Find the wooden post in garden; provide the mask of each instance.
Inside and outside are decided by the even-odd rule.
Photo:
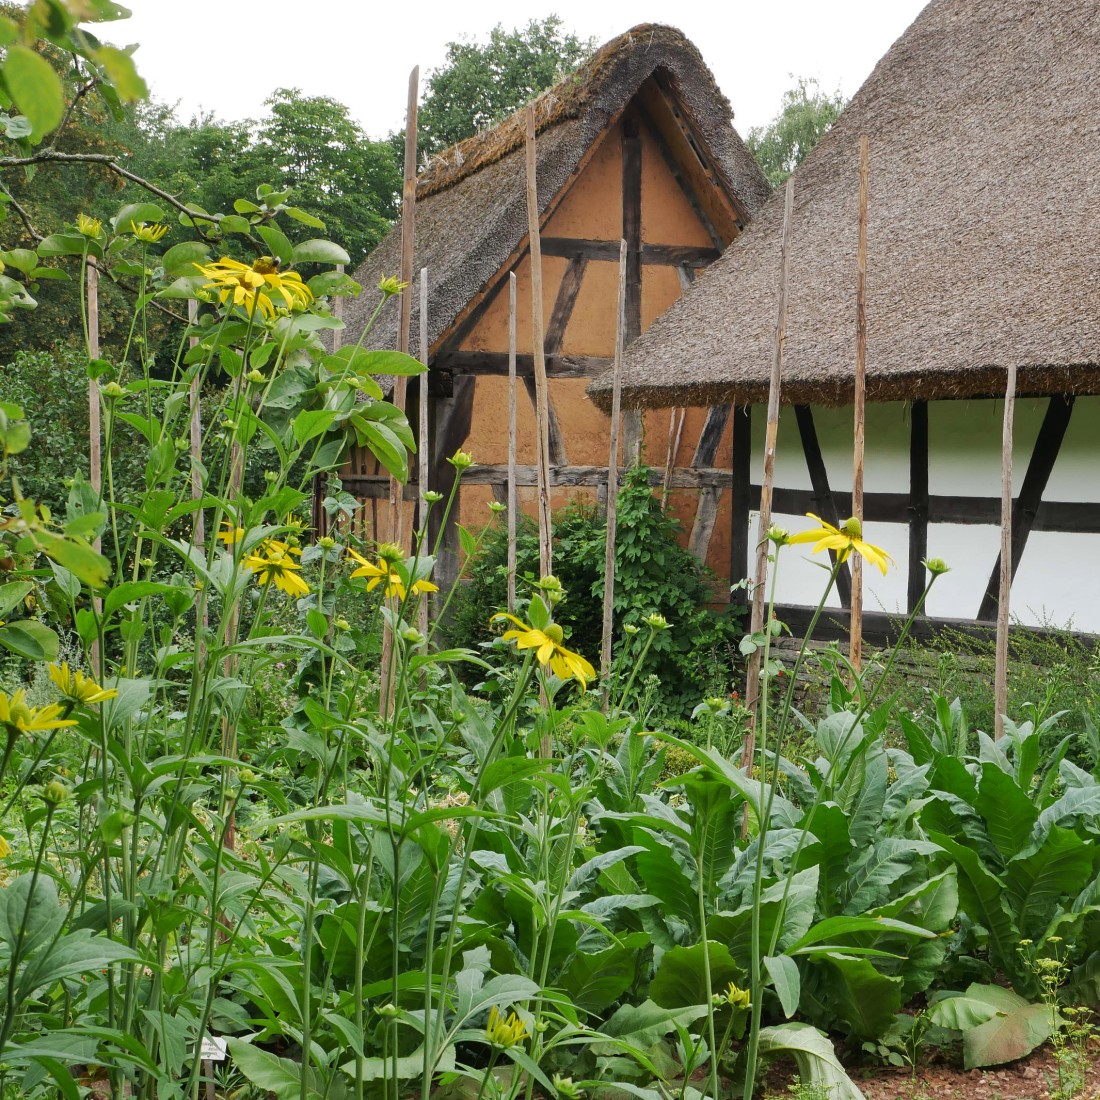
[[[102,478],[101,407],[98,381],[90,377],[88,383],[89,443],[89,484],[97,497],[102,497]],[[88,350],[90,361],[100,358],[98,301],[98,266],[94,256],[88,256],[86,267],[86,287],[88,338]],[[100,680],[102,673],[102,663],[98,639],[90,647],[91,668],[96,681]],[[93,547],[98,553],[101,549],[102,539],[97,535],[93,542]],[[98,597],[92,597],[97,615],[102,607]]]
[[[611,420],[609,434],[609,453],[606,511],[605,573],[600,674],[603,683],[602,706],[606,712],[610,687],[609,679],[611,667],[615,574],[615,556],[619,459],[618,454],[621,408],[621,379],[625,332],[627,256],[627,242],[622,238],[620,245],[615,347],[613,364]]]
[[[418,472],[417,476],[420,523],[420,539],[427,541],[427,514],[428,506],[424,495],[428,492],[429,440],[428,390],[429,389],[428,364],[428,267],[421,267],[420,274],[419,349],[421,362],[426,371],[420,376],[420,390],[418,414]],[[421,597],[418,612],[418,625],[422,634],[427,635],[429,623],[429,596],[425,593]]]
[[[787,314],[787,299],[793,204],[793,181],[789,177],[786,184],[783,229],[781,244],[779,295],[767,413],[766,439],[750,622],[750,634],[755,635],[764,630],[764,608],[769,550],[768,531],[771,525],[772,495]],[[745,697],[749,718],[742,754],[742,768],[751,773],[755,748],[756,711],[760,698],[760,679],[762,651],[758,649],[749,657]],[[747,835],[748,819],[747,812],[743,822],[743,832]]]
[[[1014,410],[1016,387],[1016,365],[1009,364],[1007,376],[1003,424],[1002,456],[1001,541],[996,647],[995,686],[995,740],[1004,736],[1004,718],[1007,707],[1007,672],[1010,595],[1012,579],[1012,512],[1013,508],[1012,459]]]
[[[865,402],[866,386],[865,368],[866,360],[866,276],[867,254],[868,166],[868,138],[862,134],[860,147],[859,226],[857,257],[856,318],[856,363],[854,385],[854,430],[852,516],[862,524],[864,511]],[[850,663],[856,676],[860,673],[862,648],[863,574],[863,560],[860,554],[850,556],[851,574],[850,631]]]
[[[669,429],[669,440],[662,486],[661,508],[663,512],[667,507],[675,459],[678,453],[684,424],[686,416],[686,407],[674,407],[671,413]]]
[[[509,333],[508,370],[509,388],[508,393],[509,409],[508,418],[507,547],[507,609],[510,614],[515,614],[517,553],[516,543],[517,531],[517,481],[516,462],[517,438],[516,411],[517,385],[516,363],[517,350],[516,327],[517,286],[515,272],[509,272]]]
[[[405,286],[401,293],[398,333],[398,351],[408,354],[415,236],[415,218],[418,80],[419,66],[412,70],[409,80],[404,152],[404,176],[400,242],[401,250],[399,279]],[[391,703],[393,638],[388,625],[384,621],[380,667],[379,709],[383,717],[389,714]],[[389,480],[390,537],[392,542],[404,549],[403,484],[391,474]],[[406,404],[407,379],[403,374],[395,378],[391,399],[394,406],[404,412]]]
[[[532,332],[536,406],[536,418],[540,552],[540,574],[545,577],[553,573],[552,534],[549,483],[550,478],[548,388],[545,359],[542,268],[537,191],[537,172],[534,105],[530,103],[526,110],[526,151],[527,203],[532,296]]]

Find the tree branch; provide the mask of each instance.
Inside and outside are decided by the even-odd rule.
[[[0,188],[7,197],[8,203],[21,219],[28,233],[38,245],[44,239],[43,235],[39,233],[33,224],[27,211],[15,198],[8,187],[0,179]]]

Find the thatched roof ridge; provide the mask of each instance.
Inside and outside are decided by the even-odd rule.
[[[873,400],[952,398],[1001,392],[1008,363],[1017,364],[1021,393],[1100,393],[1100,91],[1092,73],[1100,50],[1100,7],[1071,0],[933,0],[879,63],[835,125],[795,174],[794,214],[783,396],[788,403],[849,403],[855,359],[855,273],[860,135],[866,133],[870,143],[868,281],[868,397]],[[629,349],[624,374],[624,401],[629,407],[766,401],[776,316],[783,200],[777,194],[717,263]],[[609,379],[596,380],[589,392],[602,407],[610,402]]]
[[[731,124],[732,112],[697,50],[677,29],[643,24],[607,43],[579,70],[539,97],[536,101],[539,201],[543,210],[577,170],[587,152],[648,78],[658,72],[665,76],[708,149],[723,185],[750,213],[754,214],[771,190]],[[489,131],[466,140],[439,156],[422,172],[417,189],[415,270],[429,268],[429,342],[436,341],[526,239],[525,115],[521,110]],[[371,291],[381,277],[398,272],[401,234],[396,226],[353,275],[366,288],[361,300],[350,304],[347,312],[348,338],[357,339],[377,299]],[[371,347],[393,347],[396,341],[397,310],[394,302],[366,339]],[[417,354],[419,294],[413,300],[412,347]]]

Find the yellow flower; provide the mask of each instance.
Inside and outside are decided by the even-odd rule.
[[[60,666],[51,663],[48,669],[50,678],[57,686],[62,695],[73,702],[89,705],[97,704],[117,697],[118,693],[117,689],[105,689],[79,670],[71,671],[67,662],[62,662]]]
[[[208,265],[195,265],[198,271],[212,281],[205,286],[217,289],[223,305],[230,301],[233,306],[243,306],[250,315],[258,309],[267,319],[275,316],[275,305],[272,300],[272,292],[279,294],[288,309],[304,307],[312,300],[313,295],[296,272],[280,272],[278,263],[270,257],[262,257],[249,266],[226,256],[219,261]]]
[[[164,224],[148,224],[144,222],[131,222],[130,227],[131,231],[136,238],[147,243],[155,243],[162,239],[168,231],[168,226]]]
[[[233,546],[237,543],[244,537],[245,533],[244,529],[231,523],[226,519],[223,523],[223,530],[218,533],[217,539],[227,547]]]
[[[247,557],[244,564],[256,574],[258,581],[262,584],[267,585],[273,582],[279,589],[291,596],[298,597],[308,595],[310,587],[298,573],[302,566],[293,560],[292,555],[301,553],[278,540],[269,539]]]
[[[385,578],[384,597],[405,600],[408,590],[415,595],[439,591],[438,586],[428,580],[417,580],[411,585],[411,589],[407,590],[401,576],[394,570],[391,562],[381,558],[378,564],[373,563],[349,547],[347,551],[348,555],[360,563],[360,567],[350,574],[351,578],[366,577],[371,578],[366,586],[368,591],[374,590]]]
[[[59,704],[53,704],[43,707],[32,707],[27,704],[25,698],[25,691],[19,690],[10,696],[0,692],[0,723],[20,732],[28,732],[41,731],[75,725],[76,720],[59,718],[64,708]]]
[[[563,633],[560,625],[551,622],[544,631],[531,627],[512,615],[502,612],[493,616],[491,621],[495,622],[506,619],[516,624],[518,629],[506,631],[503,636],[505,640],[515,640],[518,650],[537,648],[537,659],[541,665],[549,665],[553,674],[564,680],[576,678],[585,689],[588,681],[596,676],[593,666],[579,654],[567,649],[562,645]]]
[[[725,996],[725,1002],[731,1006],[748,1009],[751,1003],[750,992],[739,988],[732,980],[728,985],[727,992]]]
[[[509,1048],[517,1045],[527,1038],[528,1034],[525,1024],[520,1020],[515,1012],[510,1012],[506,1019],[494,1005],[490,1011],[486,1032],[488,1038],[491,1043],[502,1048]]]
[[[80,212],[77,217],[77,230],[79,234],[88,238],[98,238],[102,232],[102,224],[100,220],[89,216]]]
[[[400,293],[409,285],[407,282],[401,282],[397,276],[388,276],[382,278],[378,285],[378,289],[384,296],[387,299]]]
[[[0,859],[8,857],[11,853],[12,849],[4,836],[0,834]]]
[[[892,556],[882,549],[862,540],[862,525],[857,518],[851,517],[838,528],[826,522],[812,513],[807,513],[808,517],[817,522],[821,527],[791,535],[788,541],[792,544],[814,542],[812,552],[817,553],[823,550],[832,550],[836,552],[838,562],[844,562],[854,550],[866,560],[879,568],[883,575],[887,574],[888,564],[894,562]]]

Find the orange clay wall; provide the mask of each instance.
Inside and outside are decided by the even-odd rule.
[[[617,242],[622,233],[622,176],[620,127],[612,127],[543,227],[543,237],[573,237]],[[712,247],[710,236],[676,181],[653,135],[642,129],[642,242],[648,244]],[[561,354],[610,358],[614,353],[618,262],[589,261],[562,341]],[[557,464],[607,466],[610,421],[584,394],[590,379],[549,377],[550,403],[562,431],[564,451]],[[477,379],[471,433],[464,447],[481,464],[507,464],[508,378],[482,375]],[[674,266],[642,264],[641,318],[643,331],[681,295],[680,275]],[[464,351],[506,352],[508,348],[508,298],[506,290],[497,296],[460,348]],[[654,410],[644,416],[642,460],[650,467],[665,469],[670,438],[670,410]],[[731,502],[729,489],[723,491],[706,555],[707,564],[722,578],[729,572]],[[536,431],[533,404],[521,380],[517,388],[517,463],[536,464]],[[530,258],[526,257],[517,265],[517,350],[529,354],[532,348]],[[477,531],[491,518],[487,505],[496,496],[492,485],[468,485],[462,490],[459,522]],[[708,410],[695,407],[687,410],[674,465],[689,467]],[[568,262],[565,258],[543,257],[543,314],[548,323]],[[700,500],[697,489],[676,489],[670,494],[669,507],[682,526],[686,545]],[[731,426],[728,422],[712,466],[731,470]],[[595,488],[554,489],[552,501],[556,509],[578,494],[594,500]],[[537,514],[536,489],[521,487],[518,491],[521,507],[532,516]]]

